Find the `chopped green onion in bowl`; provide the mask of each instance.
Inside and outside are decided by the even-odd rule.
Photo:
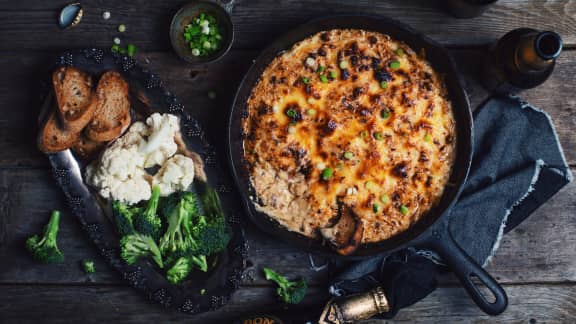
[[[198,17],[190,22],[184,29],[183,35],[191,51],[192,55],[197,56],[208,56],[218,51],[222,46],[222,37],[220,28],[215,17],[209,14],[201,13]]]

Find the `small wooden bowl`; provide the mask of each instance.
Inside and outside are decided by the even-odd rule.
[[[230,15],[225,9],[216,3],[200,1],[187,4],[180,9],[173,17],[170,28],[170,37],[172,46],[177,55],[184,60],[190,63],[197,64],[203,64],[216,61],[226,54],[231,47],[234,37],[234,29]],[[205,13],[214,16],[219,26],[223,42],[221,48],[212,54],[207,56],[193,56],[189,46],[184,37],[184,28],[202,13]]]

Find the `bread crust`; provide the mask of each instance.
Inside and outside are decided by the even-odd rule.
[[[56,111],[52,111],[41,125],[41,130],[37,140],[37,144],[40,150],[46,153],[54,153],[68,149],[78,141],[79,137],[79,132],[72,132],[64,128],[62,123],[59,119],[59,115]]]
[[[53,86],[56,98],[58,111],[65,128],[72,132],[80,132],[89,122],[92,118],[96,108],[96,103],[93,97],[93,82],[91,76],[73,67],[60,67],[53,73],[52,78]]]
[[[108,71],[103,74],[99,80],[95,95],[96,99],[96,107],[94,117],[87,126],[84,131],[84,135],[89,139],[93,141],[100,142],[113,140],[121,135],[131,123],[130,109],[129,88],[128,84],[118,72],[114,71]]]

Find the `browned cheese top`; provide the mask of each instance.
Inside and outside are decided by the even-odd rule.
[[[417,53],[405,44],[380,33],[361,30],[343,30],[338,29],[318,33],[297,43],[289,50],[276,57],[263,72],[247,103],[247,113],[243,121],[244,151],[256,196],[252,197],[256,207],[289,229],[316,238],[322,229],[333,226],[345,206],[363,226],[362,243],[382,241],[407,229],[439,201],[450,174],[455,150],[455,123],[443,80],[423,57],[424,53]]]

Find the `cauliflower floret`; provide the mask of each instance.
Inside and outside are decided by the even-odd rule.
[[[136,121],[125,134],[114,142],[103,154],[99,161],[95,161],[86,168],[86,182],[96,188],[101,196],[108,199],[118,200],[131,204],[150,199],[151,195],[151,183],[157,183],[160,187],[162,196],[168,195],[176,191],[188,189],[194,178],[194,164],[193,160],[182,155],[174,155],[178,148],[175,138],[179,133],[179,119],[175,115],[154,113],[146,119],[146,123]],[[153,177],[146,172],[145,168],[151,167],[159,164],[161,167],[157,174]]]
[[[178,148],[174,138],[179,131],[179,120],[175,115],[154,113],[146,119],[146,123],[149,128],[147,140],[140,141],[139,151],[146,156],[145,161],[145,167],[147,168],[156,165],[161,165],[170,157],[175,154]]]
[[[113,145],[121,146],[126,147],[134,146],[138,147],[142,141],[145,141],[145,139],[149,134],[149,130],[148,126],[144,123],[139,121],[132,124],[126,133],[121,137],[116,140]]]
[[[148,181],[149,176],[144,170],[144,158],[137,151],[137,147],[124,147],[120,143],[116,142],[108,149],[103,154],[98,164],[93,163],[87,167],[86,174],[88,183],[97,188],[100,195],[104,198],[118,200],[131,204],[136,203],[142,200],[148,200],[151,196],[151,192],[150,185]]]
[[[178,191],[186,190],[190,186],[194,179],[194,163],[192,159],[180,154],[177,154],[168,159],[156,174],[153,179],[153,184],[159,186],[161,195],[166,196]]]

